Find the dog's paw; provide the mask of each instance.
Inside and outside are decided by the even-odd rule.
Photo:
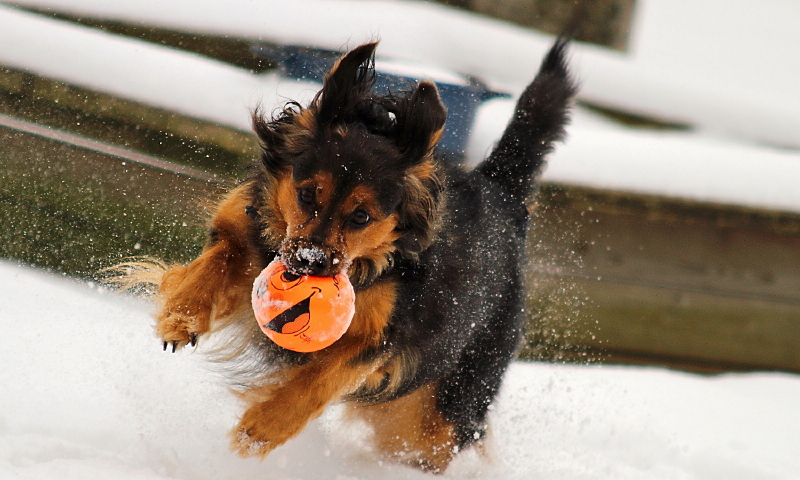
[[[231,449],[241,457],[246,458],[257,456],[263,459],[275,448],[280,445],[274,443],[269,440],[262,440],[250,435],[244,428],[240,427],[231,432]]]
[[[267,418],[262,409],[250,409],[245,414],[239,424],[231,433],[231,449],[243,458],[257,456],[263,459],[273,450],[287,441],[298,433],[288,422],[280,422],[273,418]]]
[[[207,327],[208,321],[198,317],[186,315],[179,312],[166,310],[159,315],[156,327],[157,334],[163,340],[163,349],[166,351],[170,346],[173,353],[187,345],[196,346],[199,336],[207,332]]]
[[[161,293],[164,299],[164,305],[156,317],[156,332],[163,342],[163,347],[165,351],[171,346],[173,352],[187,345],[196,346],[199,337],[209,331],[213,308],[213,304],[208,294],[202,295],[197,292],[204,292],[203,284],[199,284],[188,274],[190,269],[183,266],[175,266],[165,274],[161,287]]]

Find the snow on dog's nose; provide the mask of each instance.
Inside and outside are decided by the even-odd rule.
[[[297,274],[306,275],[319,276],[328,268],[329,262],[329,255],[322,249],[313,245],[312,247],[299,247],[292,256],[291,254],[288,259],[283,259],[287,264],[287,268]]]

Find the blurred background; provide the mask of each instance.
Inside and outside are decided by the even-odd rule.
[[[338,52],[379,37],[379,89],[397,90],[422,78],[437,81],[450,114],[441,152],[446,161],[473,166],[489,151],[511,114],[515,99],[531,79],[554,36],[577,24],[571,62],[581,88],[567,140],[550,159],[531,229],[530,328],[523,358],[572,362],[596,361],[661,365],[701,372],[760,370],[800,371],[800,86],[800,4],[793,1],[633,0],[453,0],[438,2],[333,0],[255,1],[194,0],[119,2],[104,0],[0,1],[0,256],[70,276],[92,280],[98,270],[130,256],[150,255],[176,262],[190,261],[203,246],[208,205],[244,174],[258,147],[249,129],[249,112],[258,104],[270,113],[289,100],[309,101]]]

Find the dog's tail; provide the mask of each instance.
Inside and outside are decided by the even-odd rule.
[[[539,178],[544,162],[544,156],[553,150],[555,142],[563,139],[565,133],[564,128],[569,120],[570,101],[578,90],[568,70],[566,56],[569,40],[560,37],[545,57],[537,75],[521,96],[517,104],[515,113],[500,140],[488,158],[476,168],[478,172],[500,185],[507,193],[523,200],[534,191],[534,180]]]

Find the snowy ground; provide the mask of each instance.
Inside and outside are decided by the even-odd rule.
[[[235,425],[239,407],[226,389],[224,380],[212,371],[200,352],[164,353],[152,330],[149,303],[105,292],[96,287],[0,261],[0,333],[0,479],[119,480],[172,479],[329,479],[334,480],[435,478],[405,467],[379,462],[360,441],[360,428],[341,428],[337,408],[332,408],[298,437],[271,454],[266,461],[242,460],[227,451],[227,431]],[[678,479],[682,478],[795,479],[800,471],[800,409],[800,377],[778,374],[753,374],[706,377],[647,368],[515,363],[492,413],[491,459],[482,459],[473,451],[464,452],[443,478],[508,479]]]

